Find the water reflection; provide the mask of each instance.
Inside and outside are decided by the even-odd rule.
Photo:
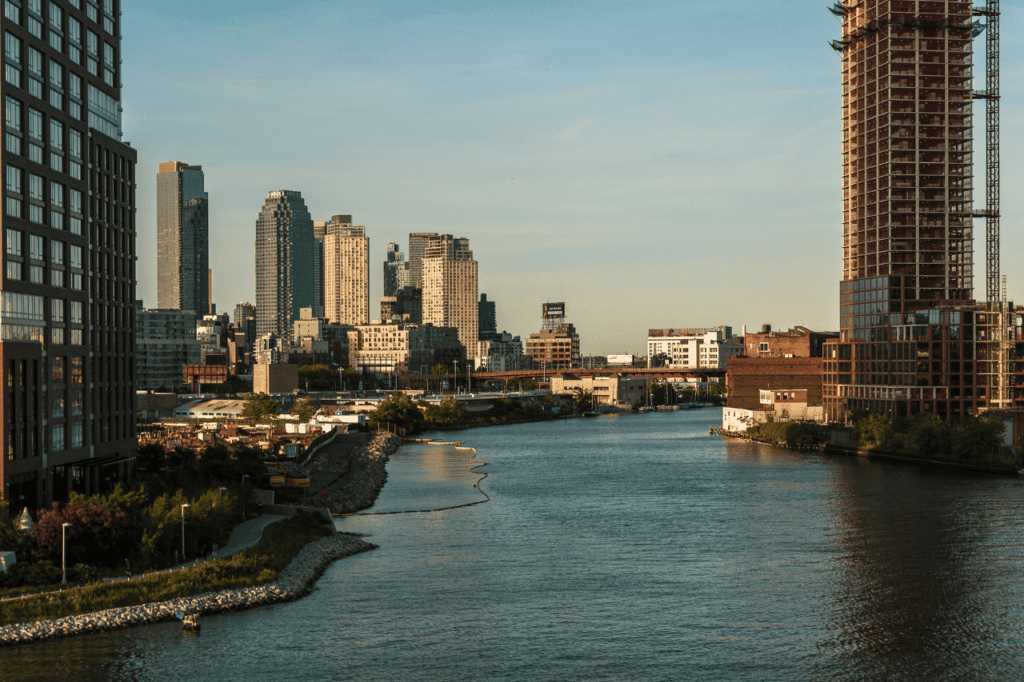
[[[985,485],[992,482],[997,493],[1003,490],[1002,482],[981,476],[859,460],[828,468],[832,523],[827,537],[836,546],[827,583],[831,594],[826,613],[830,635],[819,644],[827,659],[820,672],[846,670],[863,679],[985,679],[1001,670],[1011,673],[1010,658],[1001,659],[995,646],[1001,609],[994,599],[999,593],[1000,576],[991,570],[1000,560],[987,538],[991,533],[989,507],[995,500]],[[984,661],[972,659],[971,652],[989,651]]]

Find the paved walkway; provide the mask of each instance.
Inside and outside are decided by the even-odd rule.
[[[268,514],[244,522],[236,526],[232,531],[227,545],[217,550],[217,558],[223,558],[231,556],[256,545],[261,539],[264,529],[270,524],[289,517],[282,515],[274,515]],[[194,559],[183,564],[166,569],[145,574],[164,573],[189,567],[194,566],[196,560]],[[105,578],[103,582],[116,582],[128,580],[128,576],[121,578]],[[212,552],[201,561],[208,561],[213,559]],[[130,579],[138,579],[145,576],[139,575]]]

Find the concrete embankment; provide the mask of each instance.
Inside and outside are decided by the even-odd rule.
[[[178,611],[189,613],[210,614],[245,609],[299,599],[308,593],[316,580],[333,561],[375,548],[372,544],[350,535],[335,535],[315,541],[304,547],[279,575],[278,579],[266,585],[213,592],[161,602],[121,608],[51,620],[0,627],[0,645],[25,643],[58,637],[120,629],[173,619]]]
[[[360,435],[363,440],[354,443],[340,442],[325,447],[307,464],[314,489],[328,491],[329,495],[322,500],[332,512],[342,514],[355,512],[372,506],[387,480],[386,464],[390,457],[402,444],[402,437],[382,431],[369,437]]]

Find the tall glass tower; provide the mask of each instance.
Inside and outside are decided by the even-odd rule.
[[[256,223],[256,262],[255,266],[256,296],[256,337],[271,333],[282,339],[291,340],[294,320],[299,319],[301,308],[314,306],[314,249],[313,222],[300,192],[283,190],[269,192]]]
[[[192,166],[179,162],[160,163],[157,178],[157,277],[158,309],[190,310],[198,317],[208,314],[210,310],[208,279],[209,259],[209,200],[204,188],[204,175],[201,166]]]

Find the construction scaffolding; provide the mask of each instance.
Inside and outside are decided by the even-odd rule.
[[[990,302],[999,301],[1000,283],[1000,146],[999,111],[1000,93],[999,0],[987,0],[985,7],[973,7],[973,15],[986,17],[986,90],[974,90],[973,99],[986,101],[986,209],[974,212],[974,217],[985,218],[987,222],[986,235],[986,300]]]

